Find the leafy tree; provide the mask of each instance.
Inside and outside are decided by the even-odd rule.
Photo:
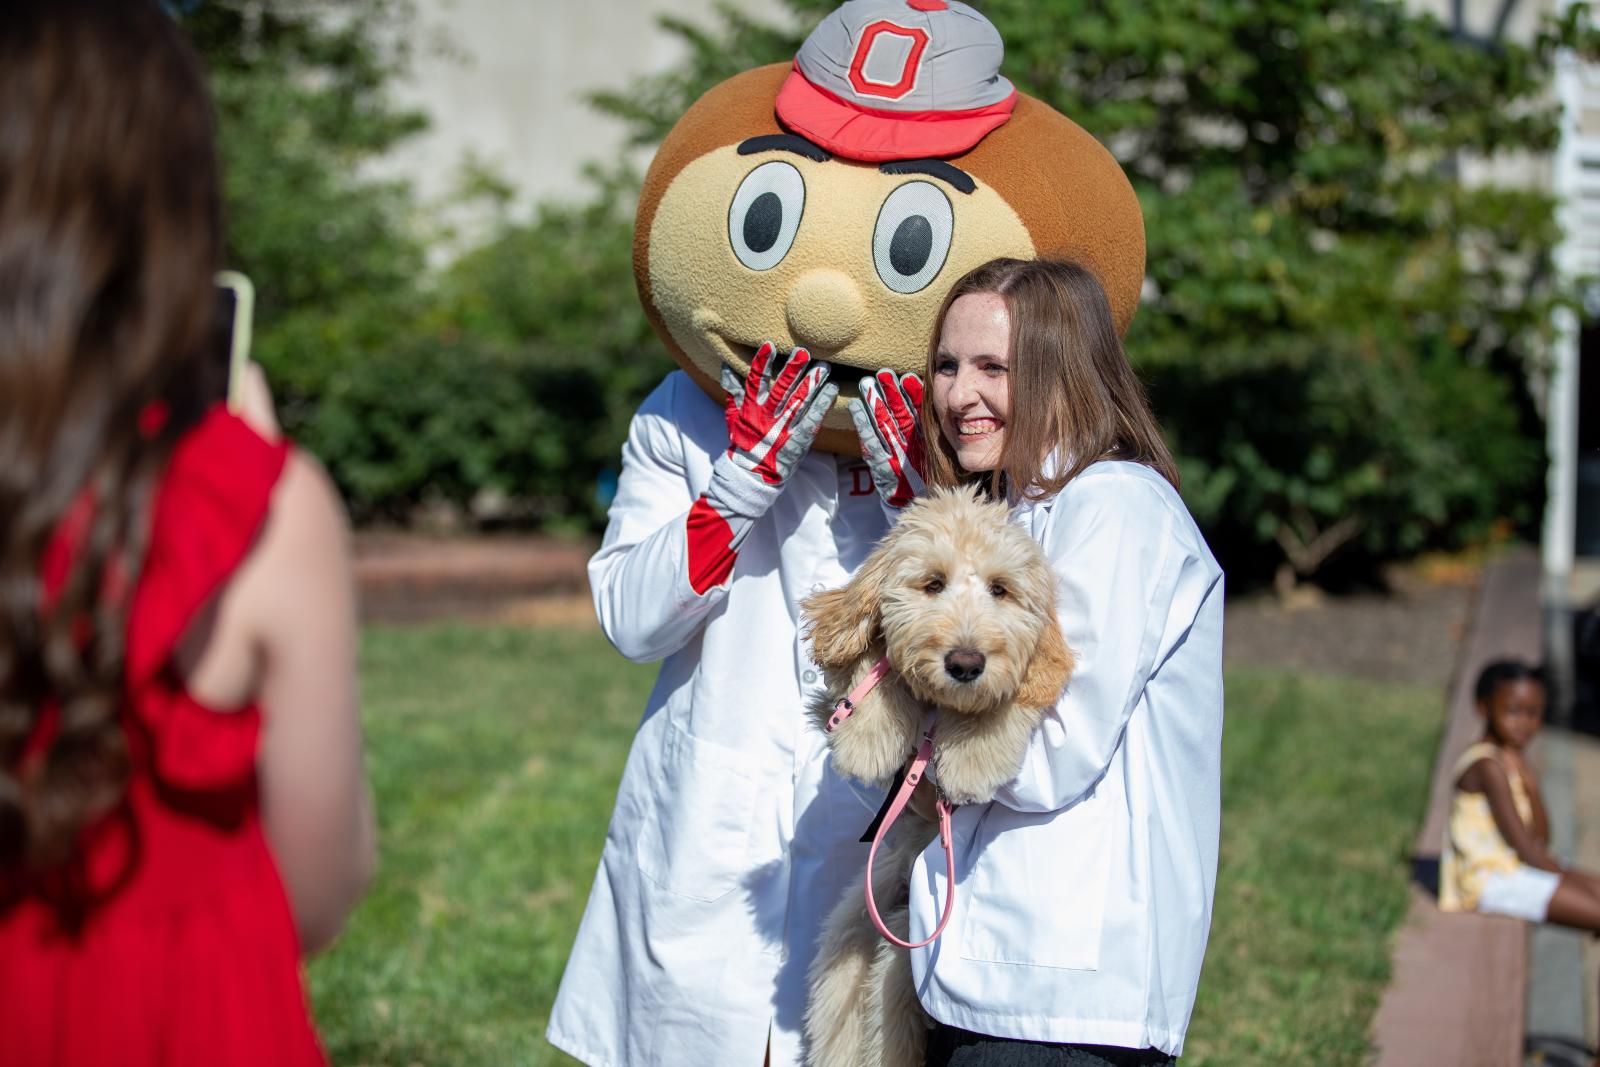
[[[1524,377],[1546,352],[1551,308],[1562,298],[1547,259],[1556,237],[1552,201],[1543,191],[1463,184],[1458,159],[1550,150],[1556,118],[1544,93],[1560,41],[1592,49],[1581,7],[1532,44],[1485,47],[1459,39],[1434,20],[1381,0],[1132,0],[1124,4],[990,0],[983,7],[1008,42],[1006,74],[1101,137],[1124,163],[1145,208],[1149,242],[1148,295],[1128,341],[1184,467],[1186,496],[1235,574],[1276,570],[1285,586],[1341,557],[1382,558],[1480,537],[1498,517],[1531,523],[1540,504],[1541,438]],[[359,516],[400,518],[430,495],[469,509],[489,496],[530,521],[599,521],[602,485],[633,406],[669,365],[635,302],[628,256],[635,176],[597,173],[588,204],[545,207],[526,223],[505,219],[493,239],[438,276],[427,275],[412,197],[403,183],[370,179],[368,164],[424,122],[389,102],[385,87],[409,59],[410,0],[208,0],[179,14],[211,67],[221,121],[231,225],[229,259],[255,276],[260,294],[256,350],[278,386],[287,423],[326,460]],[[790,0],[792,24],[772,27],[725,5],[714,27],[662,20],[689,48],[683,64],[594,102],[629,122],[636,143],[657,142],[701,91],[748,66],[787,59],[834,0]]]
[[[1432,17],[1384,0],[1133,0],[1115,5],[1081,0],[989,0],[981,6],[1008,44],[1004,72],[1022,89],[1069,115],[1111,147],[1129,174],[1146,212],[1148,293],[1127,340],[1181,461],[1188,501],[1236,573],[1276,569],[1281,588],[1313,573],[1340,552],[1379,559],[1483,537],[1495,519],[1534,522],[1542,494],[1542,440],[1525,379],[1549,349],[1551,310],[1564,298],[1548,257],[1558,236],[1552,198],[1543,190],[1463,183],[1460,159],[1547,152],[1557,143],[1557,114],[1546,93],[1559,45],[1595,50],[1581,5],[1528,44],[1465,41]],[[595,103],[630,122],[637,143],[656,142],[698,94],[737,70],[786,59],[834,0],[789,0],[796,26],[768,27],[725,6],[714,28],[662,21],[689,49],[684,64]]]
[[[363,170],[397,143],[425,127],[423,115],[393,106],[385,89],[409,59],[410,0],[207,0],[179,6],[178,17],[207,65],[217,108],[228,223],[227,262],[252,276],[258,293],[254,353],[273,378],[287,424],[298,431],[315,419],[315,400],[335,378],[402,337],[413,315],[424,265],[422,244],[413,231],[414,207],[406,184],[363,177]]]
[[[386,90],[409,62],[414,16],[410,0],[207,0],[179,6],[178,15],[208,65],[218,109],[229,221],[229,262],[253,276],[258,294],[255,353],[271,375],[286,424],[327,465],[357,519],[405,522],[419,505],[443,503],[462,513],[546,524],[592,527],[604,518],[603,498],[596,498],[635,405],[671,366],[645,322],[631,283],[632,193],[638,178],[593,172],[589,204],[543,207],[526,223],[503,217],[494,238],[439,274],[426,272],[419,214],[406,183],[365,177],[386,150],[425,127],[422,115],[393,106]],[[493,201],[505,193],[493,175],[479,170],[472,193]]]
[[[444,271],[411,340],[375,354],[360,371],[331,381],[307,440],[321,455],[338,457],[337,467],[358,516],[402,519],[419,500],[441,500],[475,516],[558,527],[592,528],[604,520],[604,485],[636,405],[673,365],[651,333],[633,289],[631,269],[632,206],[627,191],[635,177],[595,173],[596,193],[587,205],[543,205],[527,224],[505,220],[497,236]]]

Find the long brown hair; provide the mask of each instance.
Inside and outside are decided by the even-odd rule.
[[[1086,267],[1067,261],[996,259],[971,271],[955,283],[940,309],[929,345],[921,420],[927,431],[928,482],[935,486],[985,480],[961,469],[951,444],[944,439],[932,399],[944,321],[956,299],[974,293],[993,293],[1004,299],[1010,322],[1009,392],[1012,407],[1006,418],[1004,446],[996,469],[986,477],[991,494],[1002,494],[1002,481],[1030,499],[1052,496],[1092,463],[1107,457],[1151,466],[1177,489],[1180,475],[1151,412],[1144,388],[1128,363],[1101,283]],[[1062,465],[1047,475],[1044,463],[1054,453]]]
[[[6,0],[0,7],[0,873],[56,867],[71,858],[82,830],[117,805],[125,790],[128,757],[119,715],[128,598],[142,559],[152,488],[178,436],[195,421],[209,389],[204,354],[214,309],[212,282],[220,247],[219,187],[211,109],[198,61],[154,0]],[[67,513],[87,518],[64,587],[47,599],[41,581],[42,557]],[[52,729],[41,728],[46,707],[57,710]]]

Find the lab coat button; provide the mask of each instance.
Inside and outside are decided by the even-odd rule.
[[[816,671],[808,669],[803,673],[802,678],[805,684],[809,685],[817,683],[818,678]]]

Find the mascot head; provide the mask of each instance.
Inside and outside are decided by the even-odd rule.
[[[794,62],[749,70],[712,88],[693,105],[664,140],[647,174],[638,208],[634,253],[635,277],[648,317],[676,360],[711,395],[720,401],[719,365],[727,364],[743,378],[756,347],[770,339],[781,349],[803,346],[832,364],[842,395],[825,420],[817,447],[852,454],[859,447],[845,407],[858,379],[881,367],[922,372],[934,320],[947,291],[967,271],[995,257],[1074,259],[1095,272],[1105,289],[1119,328],[1125,332],[1137,304],[1144,271],[1143,221],[1133,190],[1111,154],[1082,128],[1036,99],[1020,94],[998,73],[1003,47],[995,28],[971,7],[951,0],[848,0],[814,29]]]

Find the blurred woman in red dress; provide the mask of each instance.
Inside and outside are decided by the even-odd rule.
[[[224,365],[211,343],[220,239],[219,184],[210,103],[196,59],[155,0],[8,0],[0,6],[0,1060],[10,1067],[312,1065],[324,1063],[306,1003],[300,958],[330,942],[367,882],[375,856],[355,697],[355,629],[346,522],[326,474],[279,436],[264,381],[252,367],[238,416],[217,402]]]

